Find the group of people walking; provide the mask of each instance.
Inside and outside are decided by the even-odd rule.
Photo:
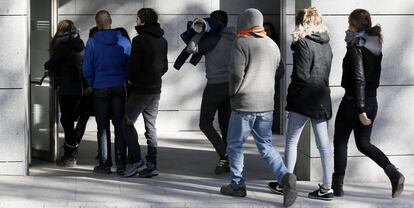
[[[295,29],[292,35],[293,67],[287,98],[288,120],[284,161],[272,144],[272,130],[275,88],[284,74],[279,47],[265,32],[262,13],[256,9],[247,9],[238,17],[237,30],[227,26],[227,14],[220,10],[212,12],[208,18],[197,19],[189,23],[186,32],[180,36],[188,43],[182,53],[186,58],[192,54],[191,63],[197,64],[196,58],[205,55],[207,85],[203,92],[200,115],[200,128],[216,150],[219,160],[214,172],[218,174],[230,172],[231,183],[220,188],[223,195],[243,197],[247,195],[244,174],[243,144],[251,133],[262,157],[269,166],[277,182],[270,182],[268,186],[272,192],[283,195],[285,206],[293,205],[297,197],[295,169],[298,140],[307,121],[311,122],[322,163],[323,183],[308,197],[330,201],[336,196],[344,196],[343,185],[347,160],[347,146],[350,134],[353,130],[358,149],[383,168],[392,185],[392,197],[398,197],[403,190],[404,177],[381,150],[370,143],[371,132],[377,112],[376,94],[380,79],[382,52],[382,37],[380,25],[372,26],[369,12],[358,8],[349,15],[345,41],[348,48],[344,60],[341,86],[346,90],[336,115],[333,148],[328,133],[328,122],[332,116],[329,78],[333,56],[327,27],[317,9],[312,7],[298,11],[295,20]],[[114,124],[115,140],[115,156],[117,172],[121,177],[131,177],[137,174],[141,177],[152,177],[158,175],[157,160],[157,142],[156,121],[161,91],[162,76],[168,71],[167,42],[163,37],[164,33],[159,24],[157,14],[151,7],[138,10],[136,30],[138,34],[131,43],[119,30],[111,29],[112,20],[109,12],[102,10],[95,15],[97,31],[89,37],[82,60],[83,43],[72,21],[64,20],[59,23],[57,32],[51,42],[51,57],[44,68],[56,71],[62,125],[65,133],[65,152],[58,165],[68,166],[76,164],[76,154],[80,139],[73,124],[78,115],[76,107],[85,95],[93,94],[94,112],[98,128],[97,136],[99,165],[93,169],[98,173],[110,173],[112,164],[110,134],[110,120]],[[140,114],[144,116],[147,156],[142,160],[135,123]],[[219,133],[213,126],[214,116],[218,111]]]

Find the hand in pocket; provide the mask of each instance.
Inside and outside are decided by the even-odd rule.
[[[359,115],[359,119],[362,124],[366,126],[372,125],[370,124],[372,123],[371,119],[368,118],[366,113],[364,112],[365,113],[360,113]]]

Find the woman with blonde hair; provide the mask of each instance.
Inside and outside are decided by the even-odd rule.
[[[329,77],[333,55],[329,41],[328,31],[319,12],[315,7],[299,10],[295,18],[296,28],[292,35],[293,39],[291,47],[293,51],[293,71],[291,77],[291,82],[288,89],[287,102],[288,120],[285,153],[285,164],[291,174],[294,170],[297,157],[297,147],[301,133],[308,120],[310,120],[315,136],[317,147],[320,153],[323,171],[323,182],[316,191],[309,193],[308,197],[317,199],[328,200],[332,200],[334,196],[331,188],[333,159],[331,143],[328,134],[328,122],[332,116],[331,101],[329,83]],[[270,182],[269,187],[272,191],[278,194],[283,194],[277,182]]]
[[[335,122],[334,147],[334,163],[333,188],[335,196],[344,196],[343,183],[347,161],[347,146],[350,134],[353,130],[357,148],[362,153],[367,156],[379,165],[390,179],[392,187],[392,198],[397,197],[403,192],[404,177],[389,160],[385,154],[375,146],[370,143],[371,134],[378,107],[376,97],[380,79],[382,54],[382,40],[381,27],[378,25],[372,26],[371,18],[369,12],[363,9],[356,9],[350,15],[348,20],[349,28],[346,32],[345,40],[347,45],[347,51],[343,60],[343,72],[341,86],[345,89],[345,93],[338,110]]]
[[[77,162],[76,157],[77,155],[78,139],[74,125],[74,121],[76,120],[76,105],[80,98],[82,92],[81,79],[81,68],[83,56],[82,52],[84,48],[84,42],[79,38],[79,33],[71,20],[64,20],[58,23],[57,31],[52,40],[50,45],[51,57],[45,64],[45,69],[53,71],[56,76],[56,82],[59,104],[61,112],[61,116],[60,120],[63,127],[65,140],[64,145],[64,155],[57,161],[57,165],[62,166],[74,166]]]

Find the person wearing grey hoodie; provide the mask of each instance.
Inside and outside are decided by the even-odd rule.
[[[199,42],[203,34],[197,33],[190,42],[185,50],[189,53],[197,54],[198,53],[205,54],[205,60],[207,84],[203,93],[200,114],[200,119],[199,126],[201,130],[213,145],[220,159],[215,169],[215,174],[221,174],[229,171],[227,151],[226,152],[227,142],[227,133],[229,120],[231,111],[230,104],[230,97],[228,93],[229,89],[229,78],[228,67],[230,56],[229,51],[235,38],[235,31],[234,27],[227,27],[227,13],[221,10],[216,10],[210,14],[210,18],[217,20],[225,26],[219,36],[208,37],[203,39],[203,43]],[[216,112],[218,112],[218,120],[221,136],[214,127],[213,123]],[[218,40],[217,44],[211,44],[217,40]]]
[[[345,93],[338,110],[335,122],[334,145],[334,170],[332,187],[334,191],[335,196],[344,196],[343,183],[347,161],[347,146],[351,132],[354,131],[355,142],[359,151],[374,161],[383,169],[390,180],[392,188],[392,197],[398,197],[403,191],[405,178],[390,161],[386,155],[374,145],[370,143],[370,139],[374,121],[377,114],[378,106],[376,96],[380,81],[382,53],[382,40],[381,27],[378,25],[372,27],[371,18],[369,12],[363,9],[356,9],[350,15],[348,20],[349,24],[349,29],[346,33],[347,52],[343,60],[343,72],[341,86],[345,89]]]
[[[272,124],[274,105],[274,88],[275,76],[281,72],[276,73],[280,60],[280,52],[276,43],[266,36],[263,26],[263,15],[259,10],[251,8],[244,11],[238,18],[238,37],[234,42],[232,47],[229,67],[230,79],[231,114],[228,133],[228,144],[227,148],[229,157],[231,182],[228,185],[222,186],[220,192],[225,195],[244,197],[246,196],[246,188],[243,172],[243,145],[251,132],[258,149],[262,157],[271,169],[275,177],[283,186],[284,198],[283,202],[285,206],[291,206],[295,201],[297,196],[296,187],[296,176],[288,171],[280,155],[275,149],[272,144]]]

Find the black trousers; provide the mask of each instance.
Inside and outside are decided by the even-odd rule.
[[[97,125],[98,130],[97,135],[98,144],[99,164],[102,166],[112,167],[111,146],[111,140],[110,123],[111,119],[114,127],[115,139],[115,156],[117,168],[125,167],[126,163],[126,156],[127,152],[126,147],[123,136],[122,123],[123,116],[125,111],[126,95],[126,89],[123,87],[115,87],[117,88],[97,89],[95,90],[94,99],[95,117]]]
[[[58,97],[61,114],[61,116],[60,121],[63,127],[64,131],[65,143],[71,146],[76,146],[78,143],[74,125],[76,119],[76,113],[75,111],[76,105],[80,98],[80,94],[78,95],[73,95],[59,94]]]
[[[387,166],[391,164],[386,155],[379,149],[375,146],[371,144],[370,140],[372,129],[377,112],[378,109],[376,97],[366,97],[366,111],[368,118],[372,120],[372,124],[368,126],[363,126],[359,120],[358,111],[356,107],[354,99],[351,97],[344,97],[339,107],[335,122],[334,145],[334,175],[339,176],[344,176],[347,163],[347,147],[350,134],[353,130],[357,147],[359,151],[370,158],[384,169]]]
[[[224,159],[226,154],[227,140],[227,135],[229,122],[231,111],[229,92],[229,83],[222,83],[220,84],[207,84],[204,90],[202,99],[200,115],[200,120],[199,125],[200,129],[205,135],[213,145],[220,159]],[[221,136],[213,126],[213,123],[216,112],[218,112],[218,119],[219,127],[221,131]]]

